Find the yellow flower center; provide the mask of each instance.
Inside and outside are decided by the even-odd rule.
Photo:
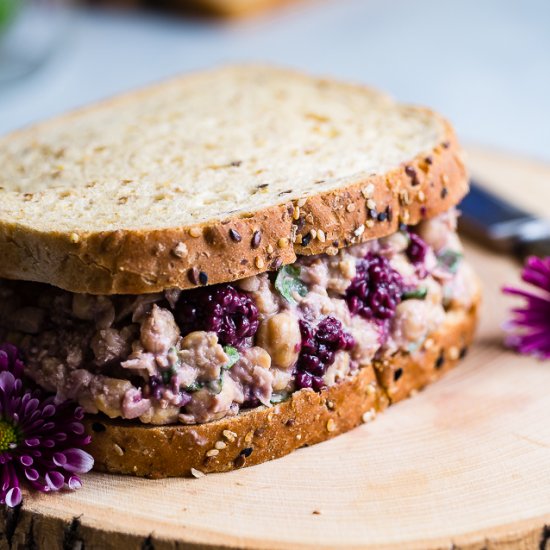
[[[11,424],[4,420],[0,420],[0,451],[5,451],[11,449],[18,444],[18,432],[15,427]]]

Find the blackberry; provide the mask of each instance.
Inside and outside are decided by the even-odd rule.
[[[426,257],[428,246],[421,237],[414,233],[409,233],[409,244],[406,250],[406,254],[410,261],[414,264],[419,264],[423,263]]]
[[[252,299],[246,292],[238,290],[229,284],[225,284],[211,287],[196,289],[182,294],[175,308],[175,315],[182,334],[185,335],[193,331],[200,330],[211,331],[216,333],[221,344],[241,348],[249,338],[253,337],[257,331],[259,323],[258,318],[258,310]]]
[[[323,377],[328,367],[333,364],[336,352],[342,350],[350,350],[355,344],[353,337],[344,331],[341,322],[332,316],[327,316],[315,327],[303,320],[300,321],[300,328],[302,339],[301,349],[297,365],[297,371],[295,379],[298,388],[312,388],[316,391],[323,389],[324,385]]]
[[[390,263],[385,257],[369,252],[365,257],[357,262],[356,269],[356,276],[352,281],[346,291],[346,299],[350,312],[355,315],[359,315],[366,319],[386,320],[393,317],[396,307],[400,302],[403,289],[403,281],[401,275],[391,267]]]

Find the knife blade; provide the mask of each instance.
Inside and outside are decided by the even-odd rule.
[[[531,255],[542,256],[550,256],[550,221],[539,218],[498,196],[476,181],[471,181],[470,193],[465,197],[459,207],[462,213],[459,219],[459,230],[466,236],[498,252],[514,255],[521,259]]]

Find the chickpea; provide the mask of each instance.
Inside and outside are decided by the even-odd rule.
[[[176,344],[180,335],[179,327],[177,325],[171,312],[166,309],[160,308],[154,304],[152,311],[142,323],[140,333],[140,339],[143,346],[147,351],[160,354],[165,353],[168,349]]]
[[[273,364],[281,368],[286,369],[292,367],[298,359],[299,347],[301,340],[301,335],[299,325],[297,320],[293,315],[288,312],[282,312],[271,317],[261,323],[257,336],[257,344],[266,350],[272,358]]]

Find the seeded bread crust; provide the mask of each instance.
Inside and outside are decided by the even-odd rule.
[[[297,392],[287,401],[272,407],[262,407],[228,418],[201,425],[152,427],[93,415],[85,419],[86,429],[93,436],[89,450],[95,459],[95,470],[155,478],[170,477],[199,476],[203,473],[223,472],[257,464],[284,456],[299,448],[327,440],[371,420],[390,404],[409,396],[440,377],[458,363],[472,341],[477,320],[478,302],[468,310],[456,309],[449,312],[442,327],[428,339],[426,345],[415,355],[400,353],[384,363],[362,368],[356,376],[318,393],[308,389]]]
[[[311,78],[278,69],[240,67],[220,69],[219,83],[226,78],[271,79],[284,88],[284,82],[294,80],[319,90],[340,86],[343,105],[348,93],[356,99],[364,94],[383,110],[402,109],[402,116],[431,121],[432,126],[442,129],[432,146],[383,173],[345,177],[337,188],[300,197],[300,189],[288,180],[288,198],[283,194],[271,205],[227,215],[197,224],[173,227],[111,229],[107,222],[104,230],[66,230],[61,227],[48,229],[36,225],[37,216],[30,216],[25,200],[32,206],[41,192],[33,194],[18,188],[16,162],[26,155],[38,155],[38,160],[28,162],[25,169],[37,177],[45,164],[57,167],[56,155],[63,155],[63,150],[51,151],[47,137],[61,129],[69,133],[91,115],[103,116],[109,111],[116,120],[117,112],[125,103],[145,101],[163,92],[164,87],[172,93],[178,90],[178,81],[148,88],[10,135],[0,141],[0,156],[5,170],[0,180],[0,219],[0,277],[45,282],[72,292],[99,294],[137,294],[155,292],[174,287],[186,289],[201,285],[233,281],[295,262],[297,255],[334,254],[342,247],[391,234],[397,230],[399,223],[413,224],[446,211],[461,200],[468,188],[466,171],[453,129],[448,122],[427,109],[400,106],[367,88]],[[49,196],[69,201],[73,190],[66,166],[48,174]],[[70,164],[75,173],[85,172],[85,159]],[[201,75],[181,79],[182,86],[199,79]],[[39,147],[34,140],[38,134],[46,141]],[[105,157],[106,168],[116,160]],[[46,208],[41,201],[34,208]]]

